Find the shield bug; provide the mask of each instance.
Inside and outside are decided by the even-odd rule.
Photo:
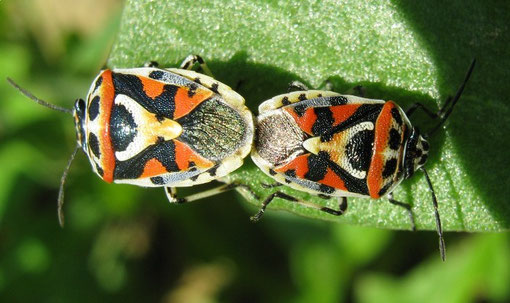
[[[177,68],[160,69],[154,64],[139,68],[102,70],[92,83],[86,99],[78,99],[72,110],[53,105],[37,98],[8,79],[11,84],[31,99],[44,106],[73,115],[76,127],[77,145],[62,176],[58,200],[59,223],[63,226],[63,188],[70,165],[80,147],[90,161],[93,171],[107,183],[124,183],[147,187],[163,187],[170,202],[183,203],[207,197],[238,186],[238,184],[228,184],[186,197],[177,197],[175,187],[182,187],[205,183],[220,178],[240,167],[251,149],[254,130],[252,114],[244,104],[244,98],[224,84],[214,79],[202,58],[192,54]],[[197,61],[206,75],[190,70]]]
[[[461,95],[474,67],[475,61],[473,61],[460,88],[453,99],[449,98],[436,114],[419,103],[414,104],[406,111],[393,102],[339,94],[331,91],[309,90],[302,84],[290,84],[302,90],[280,95],[263,102],[259,107],[259,114],[256,119],[256,133],[251,158],[261,170],[278,182],[275,186],[283,184],[295,189],[320,195],[324,197],[340,197],[339,208],[334,209],[301,200],[279,191],[274,192],[264,200],[259,212],[251,219],[255,221],[262,216],[266,207],[275,198],[281,198],[323,211],[335,215],[341,215],[347,210],[347,197],[365,197],[375,199],[387,196],[391,203],[405,207],[410,214],[413,231],[415,227],[409,204],[394,200],[391,193],[402,180],[410,178],[418,168],[423,172],[431,191],[441,256],[444,261],[445,249],[437,201],[429,176],[423,166],[427,160],[429,145],[426,138],[438,129],[447,119]],[[431,117],[440,120],[427,133],[421,134],[418,128],[411,125],[408,118],[418,107]]]

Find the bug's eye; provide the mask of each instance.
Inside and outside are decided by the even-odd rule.
[[[85,111],[86,107],[85,102],[83,99],[77,99],[75,103],[75,109],[77,113],[81,116]]]

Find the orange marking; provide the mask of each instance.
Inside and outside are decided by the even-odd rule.
[[[144,92],[146,93],[148,97],[154,99],[162,94],[164,90],[164,87],[165,83],[152,79],[144,77],[139,76],[138,78],[141,80]]]
[[[334,126],[338,125],[346,120],[353,115],[356,111],[361,105],[362,104],[348,104],[346,105],[341,105],[333,106],[329,107],[333,115],[334,121]]]
[[[167,170],[160,161],[155,158],[152,158],[146,162],[142,175],[139,177],[142,178],[151,177],[163,174],[168,172]]]
[[[104,172],[103,176],[103,180],[109,183],[113,182],[113,178],[115,166],[115,157],[110,135],[110,118],[113,105],[115,89],[113,85],[111,70],[104,70],[101,76],[102,80],[100,95],[101,99],[100,106],[100,126],[99,134],[102,168]]]
[[[300,128],[308,134],[313,136],[312,129],[312,128],[314,124],[317,119],[317,116],[313,108],[308,108],[301,117],[294,111],[293,107],[287,107],[285,108],[284,108],[294,119]]]
[[[296,176],[300,178],[305,179],[305,175],[308,171],[308,156],[311,154],[306,154],[297,157],[293,160],[286,164],[280,167],[275,169],[275,171],[282,173],[284,173],[289,170],[295,170],[296,174]]]
[[[212,91],[197,88],[194,93],[192,97],[189,97],[189,93],[190,89],[186,87],[179,87],[176,92],[174,100],[175,104],[174,119],[177,119],[188,114],[192,110],[198,105],[202,102],[214,94]]]
[[[196,167],[202,169],[206,169],[215,166],[213,162],[203,157],[198,154],[187,145],[177,140],[173,140],[175,144],[175,160],[179,169],[184,171],[189,169],[189,162],[194,162]]]
[[[325,185],[331,186],[331,187],[346,191],[347,191],[347,188],[346,188],[343,180],[335,173],[328,167],[327,170],[325,177],[321,180],[319,182]]]
[[[379,192],[382,186],[382,174],[384,163],[382,153],[386,147],[388,142],[389,132],[391,125],[392,118],[391,111],[395,106],[394,102],[388,101],[384,105],[376,121],[375,132],[374,152],[372,158],[367,178],[368,187],[370,196],[375,199],[380,198]]]

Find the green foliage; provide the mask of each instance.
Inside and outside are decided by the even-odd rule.
[[[505,235],[497,234],[483,236],[476,236],[451,251],[455,258],[446,264],[434,263],[426,263],[414,269],[401,278],[392,277],[386,274],[376,273],[368,274],[359,280],[357,284],[359,287],[356,292],[356,297],[363,302],[464,302],[473,301],[473,298],[483,299],[494,302],[504,301],[508,294],[508,289],[505,281],[510,278],[510,263],[506,257],[510,253],[508,239]]]
[[[405,108],[416,101],[435,109],[459,87],[472,59],[476,57],[479,63],[467,88],[444,131],[431,139],[432,150],[428,168],[440,202],[440,210],[445,230],[468,231],[486,231],[507,230],[510,224],[509,189],[509,175],[505,169],[510,163],[504,152],[510,148],[510,142],[504,138],[509,129],[509,112],[504,103],[509,93],[502,90],[509,57],[494,54],[506,47],[504,18],[492,18],[492,13],[503,14],[493,5],[478,3],[476,7],[453,3],[415,4],[411,7],[403,3],[383,1],[364,3],[357,1],[326,3],[313,1],[283,2],[208,1],[199,3],[175,2],[130,1],[125,9],[120,31],[109,60],[109,66],[116,67],[136,66],[153,59],[166,66],[176,66],[187,54],[196,53],[206,58],[217,79],[238,88],[254,113],[261,102],[277,94],[284,93],[289,82],[298,79],[316,88],[329,78],[336,91],[342,92],[362,83],[369,97],[396,101]],[[410,229],[410,223],[405,211],[382,200],[350,199],[348,214],[338,218],[281,200],[274,202],[270,208],[286,210],[308,217],[347,223],[396,229]],[[417,173],[414,179],[404,182],[395,193],[395,199],[411,203],[419,229],[435,229],[430,193],[421,173]],[[244,167],[231,175],[228,179],[246,182],[264,197],[268,193],[259,184],[272,182],[249,161]],[[327,203],[322,199],[286,188],[285,192],[319,204]],[[434,124],[417,113],[414,123],[425,130]],[[261,203],[244,194],[247,200],[256,205]]]

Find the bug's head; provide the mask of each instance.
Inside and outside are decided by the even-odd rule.
[[[413,128],[410,135],[405,148],[404,155],[404,160],[403,164],[404,172],[404,178],[410,178],[414,173],[414,172],[425,164],[428,158],[429,144],[426,139],[422,136],[417,128]]]
[[[86,105],[84,100],[82,99],[77,99],[74,106],[73,111],[73,115],[75,122],[76,131],[77,137],[77,141],[80,147],[85,150],[86,137],[86,133],[84,128],[86,111]]]

